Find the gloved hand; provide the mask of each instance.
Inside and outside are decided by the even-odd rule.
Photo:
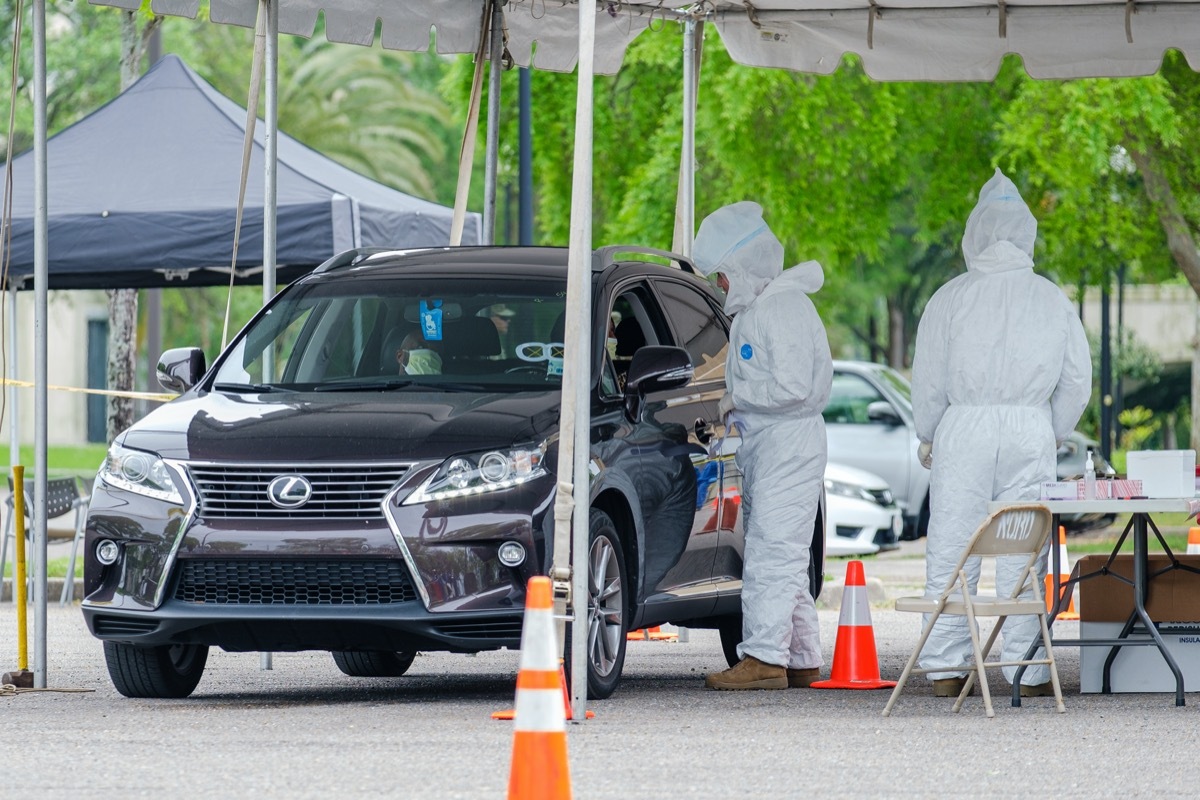
[[[932,443],[921,442],[918,451],[918,457],[922,466],[927,469],[931,469],[932,463]]]
[[[734,408],[732,394],[727,391],[720,400],[719,405],[719,417],[724,424],[728,415]]]

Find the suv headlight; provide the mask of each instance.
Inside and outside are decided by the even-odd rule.
[[[866,501],[883,505],[888,504],[880,502],[881,498],[864,487],[860,485],[833,480],[828,478],[824,480],[827,493]]]
[[[510,488],[548,474],[542,464],[544,450],[544,446],[489,451],[457,455],[446,460],[439,469],[402,503],[406,505],[464,497]]]
[[[152,453],[136,450],[114,444],[110,448],[99,473],[100,477],[107,483],[115,487],[161,500],[179,504],[183,503],[182,496],[175,486],[170,472],[162,460]]]

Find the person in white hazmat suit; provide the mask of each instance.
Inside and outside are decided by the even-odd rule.
[[[733,318],[726,367],[727,390],[719,407],[724,422],[737,425],[742,439],[735,459],[743,475],[742,508],[745,537],[742,593],[743,640],[738,647],[739,663],[730,669],[706,676],[706,686],[716,689],[778,689],[807,686],[818,679],[822,662],[817,615],[808,580],[810,551],[826,462],[827,444],[822,412],[831,392],[832,364],[825,329],[809,296],[821,287],[824,275],[820,264],[812,260],[783,271],[783,246],[763,221],[761,205],[742,201],[715,211],[702,222],[693,247],[694,266],[705,276],[717,273],[717,282],[726,293],[725,309]]]
[[[1070,302],[1056,284],[1034,273],[1032,257],[1038,224],[1013,183],[998,170],[980,191],[978,202],[967,221],[962,245],[968,272],[950,280],[929,300],[919,324],[912,372],[912,399],[922,465],[932,469],[926,564],[926,596],[937,597],[954,577],[951,573],[973,533],[986,516],[989,500],[1038,500],[1042,483],[1056,478],[1056,448],[1076,426],[1091,394],[1091,361],[1084,329]],[[935,696],[957,696],[966,681],[961,667],[970,657],[972,646],[966,617],[942,615],[919,656],[921,668],[947,667],[945,672],[930,672]],[[1036,616],[1009,617],[1003,629],[1003,661],[1019,660],[1041,631]],[[1025,557],[1013,557],[997,562],[996,588],[1001,597],[1012,593]],[[1032,666],[1022,675],[1022,696],[1051,694],[1047,666]],[[977,559],[967,565],[969,585],[974,592],[981,568]],[[1046,552],[1037,565],[1039,582],[1045,577]],[[1013,681],[1017,667],[1002,667],[1006,679]]]

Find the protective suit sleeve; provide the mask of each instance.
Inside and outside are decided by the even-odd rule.
[[[813,395],[816,358],[830,359],[828,343],[824,327],[812,306],[797,309],[796,304],[787,302],[788,295],[778,295],[769,299],[759,311],[754,338],[759,344],[754,350],[755,357],[765,360],[758,373],[764,376],[756,379],[740,379],[733,384],[733,407],[740,411],[767,412],[789,410],[802,405]]]
[[[949,405],[947,390],[947,378],[949,305],[945,300],[946,293],[940,289],[930,300],[919,322],[912,371],[912,401],[917,436],[921,441],[932,442],[941,419]]]
[[[1090,398],[1092,389],[1092,367],[1089,346],[1084,329],[1069,302],[1063,297],[1067,330],[1067,338],[1062,371],[1057,385],[1051,397],[1051,417],[1056,442],[1062,442],[1074,430]]]

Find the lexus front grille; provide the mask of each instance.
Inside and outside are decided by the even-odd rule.
[[[416,592],[405,566],[400,561],[376,559],[222,559],[188,558],[179,560],[179,578],[174,595],[177,600],[189,603],[225,605],[297,605],[301,606],[360,605],[384,605],[416,600]]]
[[[209,519],[305,519],[381,519],[383,499],[408,471],[408,465],[361,466],[283,465],[229,465],[189,464],[187,469],[200,494],[198,517]],[[272,501],[272,482],[297,475],[309,484],[311,491],[306,501],[281,506]]]

